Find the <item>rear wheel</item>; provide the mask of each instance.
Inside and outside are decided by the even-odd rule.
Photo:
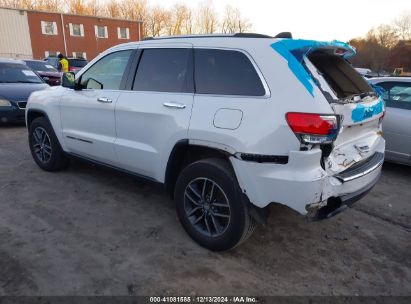
[[[68,165],[68,159],[65,155],[51,126],[47,119],[44,117],[39,117],[32,122],[29,127],[29,143],[32,156],[38,166],[44,170],[49,171],[55,171],[60,170],[64,168]]]
[[[177,212],[180,220],[184,228],[191,237],[199,244],[209,249],[216,251],[228,250],[236,246],[250,236],[254,229],[255,225],[254,220],[250,217],[248,207],[248,202],[243,195],[233,172],[227,161],[220,159],[206,159],[191,164],[182,170],[176,184],[175,198],[177,206]]]

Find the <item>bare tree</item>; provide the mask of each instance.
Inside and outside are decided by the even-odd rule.
[[[197,33],[202,34],[208,34],[216,32],[218,25],[219,21],[218,19],[218,15],[213,5],[212,0],[208,0],[200,4],[197,11],[196,30]]]
[[[377,39],[378,43],[384,47],[389,49],[393,47],[397,44],[398,40],[397,34],[395,33],[395,29],[390,25],[384,24],[380,24],[374,31],[375,38]]]
[[[85,0],[66,0],[68,12],[74,14],[84,15],[88,15],[88,9],[87,4]]]
[[[395,19],[393,23],[397,34],[398,34],[399,38],[403,40],[407,40],[411,39],[411,11],[406,11],[396,19]]]
[[[251,25],[249,21],[246,19],[242,18],[240,10],[231,6],[232,5],[227,5],[225,11],[225,13],[223,17],[221,27],[221,31],[224,33],[239,33],[248,31],[251,29]]]
[[[120,7],[121,3],[115,0],[112,0],[106,4],[105,7],[104,15],[105,15],[111,18],[117,18],[121,17],[121,12]]]
[[[188,34],[192,33],[192,25],[191,10],[186,5],[182,4],[176,4],[169,13],[170,14],[169,23],[167,26],[168,29],[167,32],[168,35],[177,35]]]
[[[144,32],[148,36],[154,36],[152,37],[159,36],[165,34],[167,34],[167,28],[170,23],[170,16],[171,18],[169,11],[158,6],[157,6],[150,8],[150,12],[148,15],[146,19]]]
[[[119,4],[122,17],[129,20],[134,20],[145,21],[148,15],[148,7],[147,0],[122,0]]]

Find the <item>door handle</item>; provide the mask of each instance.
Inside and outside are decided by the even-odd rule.
[[[163,106],[170,108],[184,109],[186,106],[185,104],[174,102],[167,102],[163,103]]]
[[[110,99],[106,97],[101,97],[97,98],[97,101],[103,103],[112,103],[112,99]]]

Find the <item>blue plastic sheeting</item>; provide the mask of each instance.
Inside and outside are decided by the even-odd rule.
[[[374,116],[378,115],[383,112],[384,108],[384,103],[382,99],[382,97],[380,97],[378,103],[374,105],[370,106],[367,106],[363,104],[358,104],[354,110],[352,112],[352,121],[356,123],[357,123],[370,118]]]
[[[356,54],[355,49],[349,45],[340,41],[324,42],[308,40],[283,39],[271,44],[271,47],[287,60],[289,68],[312,96],[314,96],[313,92],[314,88],[313,84],[314,82],[310,74],[306,70],[302,64],[304,56],[317,49],[322,48],[341,48],[347,50],[343,57],[348,58]]]

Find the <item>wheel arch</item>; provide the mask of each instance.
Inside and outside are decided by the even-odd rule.
[[[27,110],[26,117],[26,126],[28,130],[32,122],[36,119],[40,117],[44,117],[48,122],[57,138],[58,142],[60,146],[64,151],[64,143],[59,132],[56,132],[56,129],[49,116],[44,110],[35,108],[31,108]]]
[[[26,123],[27,129],[35,119],[41,117],[45,117],[51,125],[51,122],[46,112],[42,110],[36,109],[28,109],[26,117]]]
[[[219,158],[227,160],[227,161],[231,167],[231,163],[229,160],[230,153],[226,151],[213,147],[194,144],[191,144],[188,139],[184,139],[177,142],[174,146],[169,156],[166,168],[164,183],[167,190],[172,197],[174,194],[174,189],[176,181],[181,170],[189,164],[202,159],[209,158]]]

